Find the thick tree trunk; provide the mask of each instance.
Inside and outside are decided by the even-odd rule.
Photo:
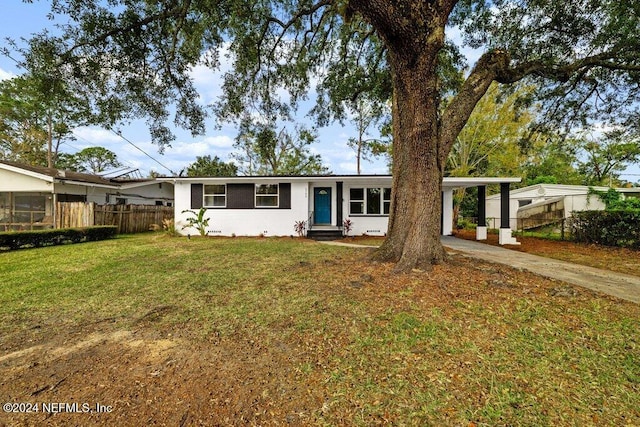
[[[393,182],[391,208],[387,238],[374,257],[380,260],[397,262],[396,271],[409,271],[415,268],[428,268],[433,264],[442,262],[447,256],[440,242],[442,198],[442,180],[446,159],[455,139],[465,125],[475,106],[484,94],[493,80],[497,78],[506,79],[510,59],[506,51],[492,50],[481,57],[458,92],[445,109],[441,111],[437,69],[438,55],[444,45],[445,37],[444,32],[448,17],[458,0],[445,0],[418,2],[411,0],[382,1],[378,0],[348,0],[347,14],[358,13],[375,28],[387,49],[393,84]]]
[[[445,258],[445,252],[440,242],[441,226],[441,185],[445,161],[439,140],[437,76],[435,72],[435,60],[425,56],[414,62],[392,61],[394,81],[393,116],[394,129],[393,186],[391,207],[387,238],[374,257],[380,260],[397,262],[396,271],[409,271],[415,268],[428,268],[433,264],[442,262]]]

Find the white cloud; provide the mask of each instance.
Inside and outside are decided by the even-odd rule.
[[[176,143],[173,143],[172,146],[167,148],[165,152],[167,155],[188,156],[195,159],[196,156],[211,155],[215,155],[216,152],[223,151],[227,151],[232,148],[234,141],[232,138],[226,135],[218,135],[216,136],[208,136],[201,140],[192,142],[181,141]]]
[[[108,130],[92,127],[79,127],[74,129],[73,133],[77,136],[79,140],[86,142],[88,141],[94,145],[99,145],[101,146],[106,143],[120,142],[124,142],[119,136]]]
[[[226,135],[221,135],[217,136],[211,137],[206,137],[204,141],[208,144],[214,147],[223,148],[228,148],[232,147],[234,143],[234,139]]]
[[[201,61],[202,63],[192,68],[189,73],[200,96],[200,101],[204,104],[210,104],[216,101],[222,93],[223,76],[227,71],[231,70],[233,60],[229,51],[229,44],[224,42],[218,53],[219,66],[217,70],[204,65],[205,57],[203,54]]]
[[[338,164],[339,170],[338,174],[339,173],[356,173],[357,171],[357,167],[356,163],[351,163],[343,162]],[[338,171],[333,171],[336,172]]]
[[[15,74],[12,73],[4,70],[0,68],[0,81],[9,79],[15,77]]]
[[[221,87],[222,85],[222,73],[219,71],[213,70],[203,65],[198,65],[191,70],[190,75],[199,94],[200,101],[204,104],[210,104],[216,101],[222,93]]]

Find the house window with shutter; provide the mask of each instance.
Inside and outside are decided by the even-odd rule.
[[[226,208],[226,185],[222,184],[220,185],[204,185],[203,198],[204,196],[204,202],[203,206],[211,208]]]
[[[261,208],[277,208],[279,205],[279,197],[278,184],[257,184],[255,187],[255,206]]]

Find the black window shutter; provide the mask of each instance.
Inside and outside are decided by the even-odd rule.
[[[255,184],[252,183],[248,184],[227,184],[227,209],[253,209],[255,200]]]
[[[337,217],[337,226],[342,226],[343,224],[343,182],[336,182],[336,187]]]
[[[279,183],[279,209],[291,209],[291,183]]]
[[[203,184],[191,184],[191,209],[199,209],[203,207]]]

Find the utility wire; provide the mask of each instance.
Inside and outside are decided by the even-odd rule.
[[[144,151],[122,135],[121,133],[116,132],[111,129],[109,129],[112,133],[118,136],[134,147],[140,151],[152,160],[161,166],[169,171],[172,175],[176,175],[176,173]],[[73,132],[76,137],[88,143],[93,146],[97,146],[95,143]],[[65,141],[63,143],[79,151],[80,149]],[[126,163],[129,163],[130,167],[135,167],[128,160],[122,160]]]
[[[143,150],[128,139],[123,136],[120,132],[117,132],[112,129],[110,129],[110,131],[124,140],[149,158],[162,167],[167,170],[173,175],[177,175],[176,173],[166,166],[154,158]]]

